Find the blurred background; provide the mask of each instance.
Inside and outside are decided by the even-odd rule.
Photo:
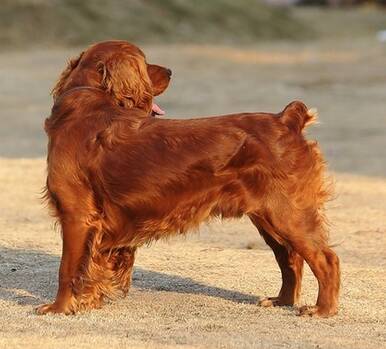
[[[183,118],[246,111],[279,111],[292,100],[301,98],[308,106],[319,108],[321,124],[309,131],[320,142],[333,171],[379,176],[386,175],[386,10],[385,1],[326,0],[210,0],[91,0],[87,1],[67,0],[0,0],[0,157],[13,158],[45,157],[46,139],[42,126],[44,119],[49,115],[52,102],[49,92],[68,59],[93,42],[108,39],[126,39],[140,46],[148,56],[148,61],[167,66],[173,70],[173,81],[165,94],[159,97],[158,102],[167,112],[168,117]]]

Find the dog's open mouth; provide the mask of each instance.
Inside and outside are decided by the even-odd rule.
[[[165,111],[160,108],[157,104],[153,102],[152,106],[152,110],[151,114],[152,116],[163,115],[165,114]]]

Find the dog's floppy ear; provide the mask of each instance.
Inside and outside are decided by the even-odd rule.
[[[150,112],[152,103],[152,88],[150,79],[147,72],[146,64],[143,58],[139,56],[120,53],[112,56],[105,62],[99,62],[98,69],[102,74],[102,86],[117,99],[119,104],[125,107],[131,108],[136,107],[145,110],[146,112]]]
[[[171,70],[161,66],[152,64],[147,64],[147,71],[152,84],[152,88],[153,96],[156,96],[164,92],[167,87],[168,87],[172,73]]]
[[[55,101],[62,93],[62,91],[64,87],[67,82],[67,80],[71,73],[78,65],[84,53],[85,52],[81,52],[81,53],[78,57],[70,59],[68,62],[67,66],[65,69],[61,74],[58,80],[52,90],[51,93]]]

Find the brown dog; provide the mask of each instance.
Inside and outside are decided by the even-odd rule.
[[[153,97],[162,92],[168,85],[171,73],[168,69],[146,63],[144,54],[136,47],[124,41],[110,41],[94,45],[70,62],[53,90],[54,102],[51,116],[46,120],[45,129],[49,138],[46,195],[51,207],[61,226],[63,237],[63,252],[59,275],[59,288],[55,302],[38,308],[39,315],[51,312],[68,314],[101,306],[105,297],[113,297],[121,293],[126,294],[130,286],[136,249],[146,243],[175,234],[182,234],[213,216],[224,218],[248,215],[274,253],[282,273],[282,285],[279,295],[262,301],[263,305],[294,305],[299,299],[304,259],[309,264],[319,283],[319,292],[316,305],[300,307],[300,314],[330,316],[337,312],[339,285],[339,259],[328,246],[323,207],[330,193],[324,182],[324,161],[316,143],[305,140],[302,129],[316,118],[301,102],[292,102],[279,114],[257,113],[245,113],[216,117],[187,120],[160,119],[149,117],[152,111],[160,110],[153,103]]]

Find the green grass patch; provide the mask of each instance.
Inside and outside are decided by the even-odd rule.
[[[304,38],[312,36],[312,29],[301,20],[294,17],[289,9],[270,7],[255,0],[87,0],[1,0],[0,13],[0,43],[2,48],[33,46],[39,45],[64,46],[82,45],[101,40],[114,38],[125,39],[136,42],[167,43],[180,42],[205,43],[232,43],[241,44],[255,42],[259,40]]]

